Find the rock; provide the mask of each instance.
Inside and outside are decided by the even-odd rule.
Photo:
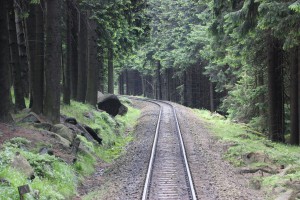
[[[92,142],[96,141],[94,139],[90,134],[81,124],[77,124],[77,126],[76,126],[80,131],[81,135],[85,137],[88,141]]]
[[[128,111],[128,109],[125,105],[121,104],[121,106],[120,106],[118,114],[122,116],[126,115],[126,114]]]
[[[11,162],[12,167],[18,170],[22,173],[27,177],[30,178],[34,177],[34,171],[30,164],[29,163],[26,158],[24,158],[18,151],[13,159],[12,164]]]
[[[64,145],[64,148],[68,149],[70,147],[71,143],[70,141],[57,134],[52,132],[48,132],[52,138],[54,138],[58,140],[58,144],[59,142],[63,147]]]
[[[67,123],[74,124],[72,125],[77,125],[77,120],[74,118],[68,117],[70,118],[66,118],[65,121]]]
[[[53,125],[49,123],[35,123],[32,125],[36,128],[39,128],[44,130],[48,130],[48,131],[52,129],[53,127]]]
[[[73,141],[75,135],[74,134],[68,127],[62,124],[56,124],[51,130],[52,132],[57,133],[57,134],[71,142],[72,141]]]
[[[82,115],[85,115],[83,116],[89,119],[94,119],[94,117],[93,113],[89,112],[86,112]]]
[[[80,140],[77,136],[72,143],[71,146],[71,150],[72,154],[76,155],[78,151],[80,143],[82,142]]]
[[[263,153],[259,152],[251,152],[249,153],[245,155],[244,155],[243,159],[246,164],[250,164],[255,162],[268,163],[272,163],[272,162],[268,156]]]
[[[38,115],[32,112],[29,113],[29,114],[20,120],[19,121],[19,122],[24,123],[41,123],[42,121]]]
[[[115,116],[119,113],[119,109],[121,105],[121,103],[117,96],[112,94],[106,94],[108,95],[104,95],[100,98],[97,99],[99,100],[97,104],[98,108],[104,111],[113,116]]]
[[[86,130],[93,138],[95,140],[101,145],[102,144],[102,140],[95,131],[96,130],[94,130],[90,127],[85,125],[83,126]]]
[[[102,92],[98,91],[97,94],[97,102],[100,102],[104,95]]]
[[[0,178],[0,185],[3,186],[10,186],[11,184],[9,181],[3,178]]]
[[[52,149],[48,149],[47,147],[43,147],[39,150],[39,154],[44,155],[44,154],[53,155],[54,154]]]

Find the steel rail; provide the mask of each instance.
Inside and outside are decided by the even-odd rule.
[[[135,98],[129,97],[129,98],[137,100],[149,102],[158,105],[160,108],[159,115],[157,123],[156,130],[152,147],[150,160],[149,162],[148,169],[146,177],[142,196],[142,200],[147,200],[148,198],[148,191],[150,186],[152,173],[153,166],[156,150],[159,131],[161,119],[162,111],[162,106],[158,103],[157,102],[163,103],[169,105],[172,109],[174,115],[177,132],[179,138],[180,144],[181,153],[183,158],[186,174],[188,181],[189,190],[190,194],[192,200],[197,200],[197,197],[191,173],[186,154],[186,151],[180,128],[179,120],[178,119],[176,110],[173,105],[167,102],[158,100],[154,100]]]
[[[142,200],[146,200],[148,196],[148,191],[151,179],[153,164],[155,156],[156,149],[158,137],[160,125],[162,112],[162,106],[157,103],[148,100],[144,100],[142,101],[147,101],[155,104],[159,106],[160,110],[159,112],[159,116],[157,122],[156,130],[153,144],[152,148],[151,155],[148,167],[147,174],[145,182],[143,191]]]
[[[186,154],[185,146],[183,141],[182,134],[180,129],[180,125],[178,120],[176,111],[173,105],[169,103],[165,103],[171,106],[174,114],[176,125],[178,133],[179,139],[180,139],[182,154],[184,161],[186,169],[187,177],[188,175],[188,180],[190,188],[191,195],[193,200],[196,200],[197,198],[191,173]]]

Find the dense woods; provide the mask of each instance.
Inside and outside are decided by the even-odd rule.
[[[190,107],[203,108],[225,114],[230,119],[249,124],[257,130],[264,133],[271,140],[299,145],[300,80],[299,65],[299,52],[300,4],[299,0],[232,0],[228,1],[212,0],[163,0],[124,0],[104,1],[82,0],[1,0],[0,21],[0,93],[2,98],[0,106],[0,120],[4,122],[11,121],[10,113],[26,108],[25,102],[29,101],[29,106],[34,113],[42,114],[54,123],[59,122],[60,103],[70,104],[71,99],[93,105],[97,103],[97,91],[113,93],[117,90],[120,94],[137,95],[178,102]]]

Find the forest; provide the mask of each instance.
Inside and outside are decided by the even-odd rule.
[[[208,109],[212,112],[218,112],[237,122],[247,124],[273,141],[299,145],[300,83],[299,63],[300,21],[300,0],[294,0],[163,0],[112,0],[1,0],[0,17],[0,94],[2,98],[0,106],[0,122],[12,122],[11,114],[19,111],[25,108],[27,98],[32,112],[43,115],[53,123],[59,122],[61,104],[70,104],[71,99],[96,106],[97,101],[97,92],[137,95],[180,103],[188,107]]]

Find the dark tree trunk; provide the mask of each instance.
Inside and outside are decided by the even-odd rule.
[[[104,52],[102,47],[99,47],[98,53],[99,57],[98,60],[99,58],[99,64],[98,68],[99,66],[98,82],[98,90],[102,92],[104,92]]]
[[[60,119],[60,89],[61,67],[61,28],[60,24],[61,16],[60,17],[61,11],[60,0],[45,0],[46,14],[46,29],[45,34],[46,32],[45,53],[45,86],[44,109],[44,113],[47,118],[53,123],[58,123]]]
[[[21,76],[20,60],[19,56],[17,38],[15,20],[14,8],[14,4],[12,0],[8,1],[8,9],[9,13],[8,17],[9,23],[8,22],[9,35],[10,55],[11,71],[12,69],[13,75],[13,83],[15,98],[15,106],[17,110],[20,110],[25,108],[24,92],[23,92]]]
[[[31,82],[33,104],[31,110],[36,113],[39,114],[43,112],[43,106],[44,84],[44,11],[43,13],[44,7],[44,2],[45,1],[41,0],[40,3],[35,6],[36,21],[34,29],[35,31],[35,43],[34,64],[32,65],[31,72],[31,78],[32,84]]]
[[[124,95],[124,71],[122,71],[119,76],[119,93],[120,95]]]
[[[283,93],[283,83],[282,62],[282,58],[280,44],[278,40],[272,37],[269,38],[268,55],[268,79],[269,113],[269,136],[272,141],[284,142],[284,124]]]
[[[299,128],[300,124],[300,91],[299,93],[300,85],[300,59],[299,61],[300,54],[300,50],[298,46],[298,110],[297,108],[298,114],[298,124],[299,134],[298,132],[299,136],[299,140],[298,142],[300,145],[300,126]]]
[[[113,94],[114,94],[114,73],[113,56],[113,48],[108,48],[108,93]]]
[[[82,102],[84,103],[85,101],[87,85],[87,71],[88,61],[87,50],[88,44],[87,25],[87,17],[85,12],[80,13],[80,19],[79,36],[78,55],[78,72],[77,91],[77,101]]]
[[[66,65],[64,65],[63,82],[63,100],[64,104],[70,105],[71,91],[71,69],[72,59],[74,59],[73,55],[72,54],[72,10],[70,9],[72,5],[72,4],[71,0],[67,0],[66,3],[66,7],[67,11],[66,16],[66,26],[67,24],[66,31]]]
[[[214,85],[211,81],[209,84],[210,84],[210,111],[213,112],[215,111],[214,96]]]
[[[9,81],[10,77],[9,72],[9,43],[8,22],[8,18],[7,20],[8,10],[7,6],[8,4],[8,0],[3,0],[1,1],[0,10],[0,89],[1,102],[0,105],[0,122],[10,122],[13,120],[12,119],[9,112],[10,104],[10,85]]]
[[[79,20],[78,13],[75,6],[75,2],[76,1],[72,0],[71,4],[69,8],[69,12],[71,12],[71,31],[71,51],[72,59],[70,60],[71,64],[70,74],[71,78],[70,77],[71,85],[71,95],[72,99],[76,99],[77,98],[78,74],[78,49],[78,38],[79,24]],[[68,0],[69,2],[71,1],[69,0]]]
[[[290,143],[295,145],[299,145],[299,106],[298,102],[299,90],[298,86],[299,84],[298,76],[299,70],[299,56],[298,58],[299,53],[299,49],[295,48],[292,53],[291,68],[291,88],[290,95],[291,103],[290,101],[291,121],[291,132]]]
[[[191,67],[190,67],[186,69],[184,79],[184,104],[185,106],[192,107],[192,71]]]
[[[35,35],[36,33],[35,28],[31,28],[34,27],[35,27],[36,19],[35,10],[36,4],[33,4],[28,1],[26,1],[26,9],[29,14],[27,18],[25,20],[26,46],[27,46],[26,50],[27,50],[28,63],[30,75],[30,89],[30,103],[29,107],[32,108],[33,101],[32,90],[33,90],[32,69],[36,67],[32,66],[36,63],[34,63],[35,57]]]
[[[29,96],[29,84],[28,73],[29,69],[28,66],[28,62],[27,53],[25,36],[24,25],[22,18],[22,17],[24,14],[21,9],[22,9],[22,4],[20,0],[14,0],[15,15],[15,19],[17,36],[19,53],[20,59],[21,77],[24,95],[27,97]]]
[[[156,71],[157,75],[156,73],[157,77],[157,97],[155,98],[159,99],[162,99],[162,84],[161,69],[161,65],[160,61],[157,61],[157,73]]]
[[[97,48],[98,50],[97,43],[97,35],[96,31],[97,25],[96,21],[94,19],[90,19],[89,22],[89,29],[90,27],[89,36],[89,63],[88,70],[87,87],[87,91],[86,98],[87,102],[93,106],[97,105],[97,89],[98,83],[99,65],[97,55]]]

